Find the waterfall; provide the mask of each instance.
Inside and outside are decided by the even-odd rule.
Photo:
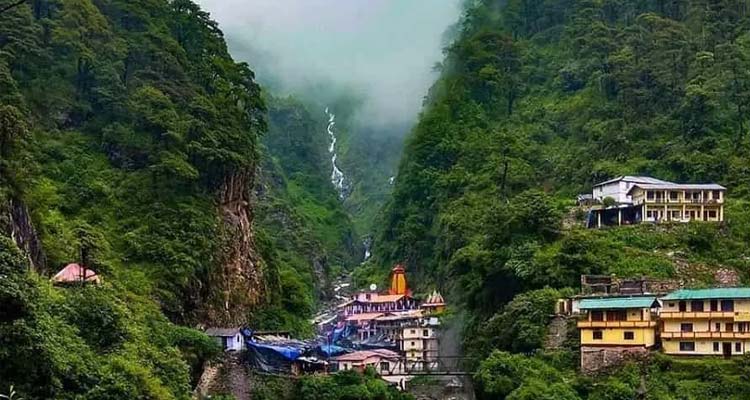
[[[327,132],[330,137],[330,142],[328,150],[331,155],[332,172],[331,173],[331,182],[339,193],[339,198],[343,200],[347,197],[349,189],[343,172],[339,168],[337,164],[337,159],[336,146],[337,140],[334,129],[335,125],[335,116],[328,107],[324,110],[328,117],[328,121]]]
[[[368,236],[363,240],[364,254],[363,262],[368,260],[372,257],[371,251],[373,240],[371,236]]]

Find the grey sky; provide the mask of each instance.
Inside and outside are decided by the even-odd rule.
[[[388,119],[384,123],[397,123],[409,120],[417,114],[427,90],[436,77],[431,71],[433,65],[442,60],[442,35],[447,27],[457,21],[460,11],[459,0],[198,0],[202,7],[210,12],[224,32],[234,57],[239,60],[246,61],[255,69],[261,82],[275,82],[282,91],[293,92],[309,87],[310,82],[330,81],[356,89],[367,101],[366,113],[372,118]]]

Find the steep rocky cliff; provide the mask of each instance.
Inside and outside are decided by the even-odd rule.
[[[24,203],[15,198],[9,198],[0,209],[0,233],[10,237],[23,252],[28,259],[29,265],[38,272],[42,273],[47,270],[47,260],[37,231],[34,226],[28,209]]]
[[[253,308],[262,303],[267,292],[267,286],[264,278],[263,263],[256,249],[254,226],[254,203],[252,193],[256,171],[248,169],[227,176],[221,186],[218,196],[219,214],[222,222],[220,243],[216,258],[217,262],[209,276],[209,296],[202,314],[201,323],[216,326],[238,326],[246,323]]]

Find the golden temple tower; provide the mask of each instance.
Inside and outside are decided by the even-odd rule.
[[[405,271],[401,264],[397,264],[393,269],[391,273],[390,280],[390,287],[387,294],[394,295],[409,295],[410,291],[406,280]]]

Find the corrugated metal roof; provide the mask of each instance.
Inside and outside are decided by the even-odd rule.
[[[638,184],[634,185],[634,189],[636,187],[647,190],[659,189],[668,190],[726,190],[726,188],[720,185],[716,184],[680,184],[670,183],[668,184]]]
[[[615,178],[614,178],[604,182],[599,183],[593,186],[599,186],[619,181],[623,180],[628,182],[648,184],[671,184],[671,182],[666,181],[655,178],[644,176],[620,176]]]
[[[582,299],[579,307],[581,310],[600,309],[625,309],[658,307],[655,296],[641,296],[639,297],[618,297],[596,298],[592,298]]]
[[[664,300],[681,300],[704,299],[722,299],[745,298],[750,298],[750,288],[746,287],[742,287],[738,288],[722,288],[700,289],[683,289],[673,292],[662,298]]]
[[[204,331],[206,335],[214,337],[230,337],[234,336],[239,333],[239,328],[208,328]]]

